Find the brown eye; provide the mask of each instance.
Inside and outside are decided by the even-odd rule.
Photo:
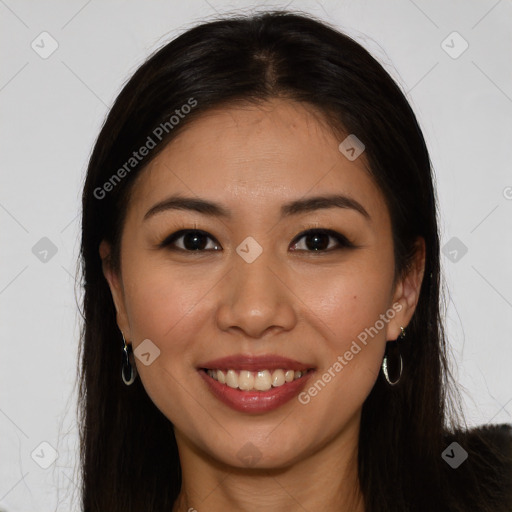
[[[345,236],[335,231],[326,229],[312,229],[303,232],[295,238],[292,251],[319,252],[317,253],[329,252],[340,249],[355,247]],[[216,240],[206,232],[201,230],[191,229],[176,231],[159,244],[159,247],[171,250],[190,252],[200,252],[216,250],[222,250]],[[303,247],[296,248],[299,244],[299,239],[304,239]],[[208,248],[208,240],[213,242]],[[331,244],[334,239],[334,246]]]
[[[299,240],[303,237],[305,241],[302,247],[298,249],[296,248],[291,250],[304,250],[308,252],[329,252],[337,249],[354,247],[354,245],[343,235],[332,230],[324,229],[315,229],[306,231],[300,234],[295,240]],[[329,248],[330,239],[333,239],[338,244],[333,247]],[[297,241],[294,246],[299,245]]]
[[[214,241],[213,248],[215,250],[219,248],[218,242],[204,231],[198,230],[181,230],[172,234],[159,244],[160,247],[166,247],[172,250],[178,250],[190,252],[195,251],[213,250],[210,248],[206,248],[208,239],[213,240]],[[174,245],[179,239],[182,239],[182,247],[178,247]]]

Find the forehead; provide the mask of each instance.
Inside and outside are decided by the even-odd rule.
[[[364,153],[352,162],[338,150],[343,138],[330,127],[323,116],[307,105],[283,100],[273,100],[260,105],[249,105],[210,110],[186,126],[148,166],[137,178],[132,195],[130,209],[143,216],[149,207],[169,195],[179,193],[213,199],[236,212],[263,210],[277,212],[282,203],[310,195],[340,193],[351,196],[364,203],[371,216],[387,214],[385,203],[381,193],[368,172]]]

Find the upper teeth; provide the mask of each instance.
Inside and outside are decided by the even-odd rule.
[[[221,383],[233,388],[237,388],[243,390],[257,390],[264,391],[268,390],[272,387],[277,387],[281,386],[286,382],[290,382],[303,376],[308,370],[300,371],[277,369],[272,371],[264,370],[254,372],[243,370],[238,372],[232,369],[225,371],[220,370],[208,369],[207,374],[214,379]]]

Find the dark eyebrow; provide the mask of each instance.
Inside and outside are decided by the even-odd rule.
[[[347,196],[338,194],[339,195],[316,196],[290,202],[282,206],[281,211],[282,217],[323,209],[337,207],[335,208],[351,209],[356,211],[363,215],[367,220],[371,221],[371,217],[365,208],[356,200]]]
[[[285,217],[318,210],[336,207],[355,210],[364,216],[367,220],[371,221],[371,217],[366,210],[359,202],[354,199],[344,195],[329,195],[325,196],[316,196],[297,200],[284,204],[281,208],[281,216]],[[194,211],[209,216],[228,219],[232,219],[232,212],[221,205],[217,203],[202,199],[174,195],[156,204],[147,211],[144,217],[145,220],[159,213],[170,210],[185,210]]]

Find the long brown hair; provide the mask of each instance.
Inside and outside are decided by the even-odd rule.
[[[84,290],[79,399],[83,512],[143,512],[170,511],[181,487],[180,463],[172,425],[150,400],[139,379],[129,388],[121,382],[122,340],[110,291],[103,275],[98,245],[104,238],[113,245],[112,265],[119,269],[119,244],[130,191],[136,177],[176,134],[208,109],[240,101],[260,102],[277,96],[310,104],[324,114],[334,128],[357,135],[365,144],[371,175],[384,194],[391,215],[397,276],[405,274],[412,259],[417,236],[426,241],[425,273],[418,304],[401,347],[405,368],[399,385],[391,389],[380,375],[363,406],[359,447],[359,476],[367,512],[395,512],[461,510],[497,510],[492,503],[500,491],[495,471],[500,460],[484,458],[481,444],[472,445],[456,428],[462,417],[450,376],[440,309],[440,256],[435,193],[430,159],[420,127],[406,97],[384,69],[361,45],[327,24],[302,13],[273,11],[250,16],[232,16],[205,23],[190,29],[154,53],[127,82],[114,103],[99,134],[90,159],[83,194],[81,257]],[[471,453],[467,462],[454,472],[440,457],[450,439],[455,439]],[[157,145],[139,164],[125,166],[134,152],[144,145],[151,133]],[[197,103],[172,127],[169,118],[192,99]],[[166,123],[167,128],[156,137],[153,130]],[[463,487],[473,485],[470,496]]]

